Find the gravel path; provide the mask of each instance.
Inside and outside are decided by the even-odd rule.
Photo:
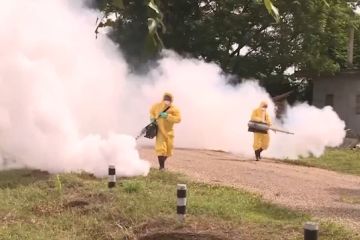
[[[262,160],[258,162],[251,160],[242,159],[238,156],[229,153],[201,150],[177,149],[171,159],[166,162],[168,170],[184,173],[197,181],[210,183],[214,183],[241,188],[253,192],[260,194],[266,200],[288,207],[308,212],[317,217],[335,219],[350,226],[360,232],[360,177],[348,175],[320,169],[286,164],[281,163],[270,160]],[[153,167],[157,168],[158,164],[153,150],[148,148],[144,148],[140,150],[141,157],[151,161]]]

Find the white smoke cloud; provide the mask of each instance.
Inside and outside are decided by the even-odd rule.
[[[44,169],[54,172],[86,170],[99,176],[106,175],[109,163],[116,166],[118,175],[126,176],[147,174],[149,170],[149,163],[139,158],[134,138],[124,135],[119,135],[118,127],[121,120],[120,108],[127,74],[127,67],[113,44],[107,39],[95,40],[94,31],[94,22],[97,13],[82,9],[72,1],[54,0],[50,1],[46,0],[26,1],[17,0],[15,1],[1,1],[0,6],[0,20],[3,24],[0,30],[1,63],[0,68],[0,143],[2,154],[15,159],[22,166]]]
[[[320,109],[305,103],[301,103],[289,108],[284,118],[283,128],[292,129],[295,131],[295,135],[274,134],[272,147],[269,152],[270,156],[280,158],[297,159],[299,156],[306,157],[311,154],[317,157],[321,156],[324,152],[326,147],[334,147],[338,146],[342,143],[345,136],[345,124],[333,110],[330,106]]]
[[[160,66],[150,74],[152,80],[157,80],[155,85],[145,85],[142,91],[149,99],[160,98],[164,89],[173,93],[175,97],[175,102],[182,111],[183,120],[176,130],[176,146],[182,147],[201,148],[231,151],[250,158],[254,155],[252,147],[253,134],[247,131],[247,125],[253,109],[259,106],[260,102],[264,100],[269,103],[269,113],[273,120],[274,127],[291,130],[296,135],[287,135],[270,131],[271,141],[270,149],[263,153],[266,157],[296,159],[300,156],[307,156],[312,154],[318,157],[323,153],[326,147],[334,147],[341,144],[345,135],[345,124],[330,107],[319,109],[304,103],[289,107],[282,123],[275,120],[275,107],[268,93],[254,81],[248,81],[235,87],[225,84],[226,76],[222,75],[220,68],[216,65],[192,59],[183,59],[170,52],[160,61]]]
[[[146,76],[136,76],[129,73],[127,65],[114,44],[104,36],[96,40],[94,34],[95,20],[99,13],[83,8],[77,1],[63,0],[36,0],[32,1],[15,0],[0,2],[0,20],[3,24],[0,30],[0,142],[1,153],[0,165],[8,155],[17,160],[16,164],[11,166],[26,166],[48,170],[53,172],[86,170],[99,176],[106,175],[108,164],[114,164],[117,168],[117,174],[127,176],[148,174],[150,164],[140,158],[136,149],[135,135],[149,120],[148,111],[152,103],[160,100],[164,91],[173,92],[176,104],[182,112],[182,121],[176,128],[175,143],[177,147],[220,149],[239,153],[245,156],[252,156],[252,134],[247,131],[247,125],[252,109],[258,106],[261,100],[269,101],[270,112],[274,117],[274,106],[268,94],[254,80],[234,87],[225,84],[226,78],[217,65],[191,59],[184,59],[169,51],[165,53],[158,66]],[[272,144],[267,156],[285,158],[295,158],[309,154],[320,155],[326,146],[335,146],[340,144],[345,134],[344,124],[330,108],[318,109],[302,104],[289,109],[283,126],[296,132],[295,136],[272,134]],[[140,143],[148,144],[153,142],[141,139]]]

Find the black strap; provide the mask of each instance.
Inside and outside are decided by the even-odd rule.
[[[168,111],[169,110],[171,106],[167,106],[163,111],[164,112]]]
[[[169,110],[171,106],[167,106],[162,112],[165,112]],[[160,113],[158,117],[157,118],[157,119],[160,118]]]

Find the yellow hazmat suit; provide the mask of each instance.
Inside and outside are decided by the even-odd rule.
[[[252,112],[251,119],[253,121],[265,123],[269,125],[271,125],[271,120],[265,108],[262,107],[267,106],[267,103],[263,101],[258,108],[257,108]],[[254,133],[254,140],[253,147],[255,151],[260,149],[265,150],[268,148],[270,139],[268,133],[264,134],[265,133]]]
[[[181,120],[180,111],[174,106],[170,104],[170,108],[166,111],[168,114],[166,118],[161,118],[161,117],[157,119],[158,128],[158,132],[156,138],[155,150],[158,156],[164,156],[168,157],[172,155],[174,134],[173,127],[174,123],[179,123]],[[156,104],[152,106],[150,112],[150,116],[152,119],[156,119],[162,111],[163,112],[167,107],[164,101]],[[165,93],[164,96],[168,96],[173,99],[172,95],[168,93]]]

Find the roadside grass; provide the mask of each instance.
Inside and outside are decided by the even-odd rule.
[[[344,173],[356,175],[360,176],[360,150],[340,149],[327,149],[324,155],[318,158],[313,157],[303,158],[299,160],[280,160],[283,162],[295,165],[299,165],[304,166],[321,168],[339,172]]]
[[[265,202],[257,195],[227,187],[211,185],[193,182],[181,175],[173,173],[152,170],[148,176],[125,179],[118,179],[117,186],[111,190],[107,189],[107,179],[98,179],[87,173],[51,175],[45,172],[24,169],[5,171],[0,172],[0,239],[29,240],[55,239],[53,240],[74,239],[84,240],[137,239],[147,240],[152,239],[164,240],[169,239],[175,240],[186,239],[243,239],[247,240],[286,239],[303,239],[303,233],[302,226],[305,221],[313,220],[310,216]],[[323,221],[320,226],[320,239],[344,240],[349,239],[360,239],[358,235],[333,222]],[[176,187],[177,183],[185,183],[188,187],[188,194],[187,217],[185,223],[181,224],[176,219]],[[209,234],[201,238],[190,237],[201,234]],[[152,238],[150,234],[161,234]],[[184,239],[184,233],[189,235]],[[165,232],[169,237],[164,237]]]

